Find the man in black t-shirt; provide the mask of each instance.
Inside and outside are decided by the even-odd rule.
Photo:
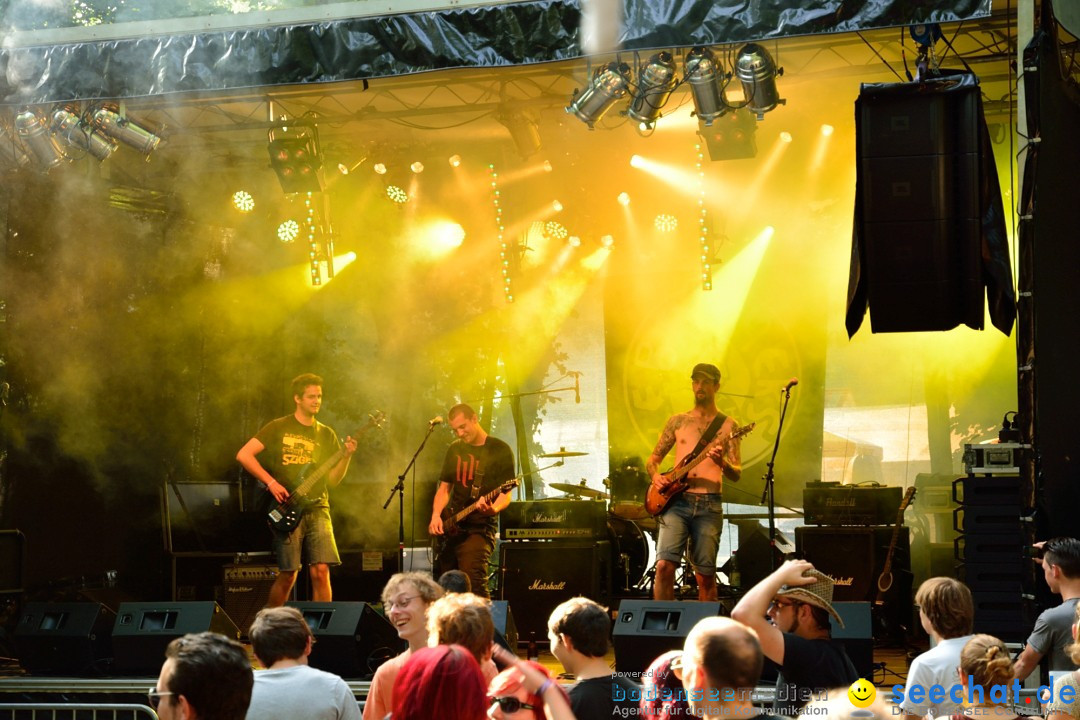
[[[731,612],[731,617],[757,631],[764,655],[780,666],[773,711],[777,714],[795,716],[808,701],[830,688],[847,687],[859,678],[841,643],[832,640],[830,616],[843,626],[842,621],[832,604],[834,580],[803,560],[790,560],[748,591]]]
[[[435,536],[446,536],[434,569],[437,575],[453,569],[461,570],[469,576],[473,593],[488,598],[487,566],[494,546],[497,529],[497,514],[510,504],[510,492],[503,492],[490,499],[484,497],[515,477],[513,453],[506,443],[489,435],[480,425],[475,411],[467,404],[457,404],[448,413],[451,430],[459,438],[448,447],[434,500],[428,531]],[[476,503],[475,510],[458,521],[455,528],[444,528],[444,520]]]
[[[292,381],[293,398],[296,406],[294,413],[271,421],[242,447],[236,457],[243,467],[266,487],[268,507],[286,502],[302,481],[301,476],[316,470],[343,447],[334,430],[314,419],[322,404],[322,378],[313,374],[302,374]],[[344,476],[356,447],[356,440],[347,436],[342,457],[329,470],[324,483],[314,486],[298,525],[290,532],[273,531],[273,546],[280,571],[270,591],[267,607],[283,606],[292,589],[302,562],[307,561],[312,585],[312,600],[325,602],[333,600],[328,566],[340,564],[329,513],[328,488],[337,486]]]
[[[575,718],[602,720],[609,717],[638,717],[641,687],[623,674],[613,674],[606,658],[611,632],[611,618],[606,608],[585,597],[576,597],[562,603],[554,609],[548,621],[548,635],[551,651],[567,671],[575,676],[577,681],[568,691]]]

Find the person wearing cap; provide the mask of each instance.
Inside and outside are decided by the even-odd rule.
[[[795,716],[808,701],[832,688],[849,686],[860,677],[840,642],[832,640],[830,616],[843,627],[843,622],[832,604],[834,581],[805,560],[789,560],[747,592],[731,612],[732,618],[756,630],[764,655],[780,666],[773,709],[774,714]]]
[[[673,447],[677,466],[693,458],[702,438],[714,433],[713,444],[701,449],[708,457],[694,467],[684,480],[689,483],[686,490],[674,496],[658,517],[657,561],[655,569],[654,600],[673,600],[675,574],[689,540],[689,552],[698,587],[698,599],[704,601],[717,599],[716,563],[723,517],[722,508],[722,486],[724,478],[737,482],[741,475],[740,440],[731,437],[738,427],[733,419],[719,412],[714,401],[721,378],[719,368],[709,363],[698,363],[691,372],[694,403],[692,410],[669,417],[646,465],[655,488],[665,489],[673,481],[660,473],[660,464]]]

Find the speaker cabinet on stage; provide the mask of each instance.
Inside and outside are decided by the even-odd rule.
[[[843,628],[833,621],[832,638],[841,642],[861,678],[873,678],[873,628],[870,602],[833,602],[834,607],[844,622]]]
[[[192,602],[129,602],[120,604],[113,627],[112,638],[116,672],[122,673],[155,674],[160,670],[166,648],[171,641],[186,634],[208,631],[218,633],[239,641],[240,633],[235,624],[218,604],[212,601],[196,601]]]
[[[491,610],[495,628],[495,641],[512,652],[517,653],[518,633],[513,615],[510,609],[508,600],[493,600]]]
[[[893,527],[804,527],[795,528],[797,551],[818,569],[835,580],[834,601],[866,601],[875,599],[877,580],[882,571],[893,532]],[[910,572],[910,540],[907,528],[901,528],[892,561],[893,576]]]
[[[365,602],[287,602],[289,606],[299,608],[317,641],[309,657],[309,664],[313,667],[347,678],[370,678],[379,665],[405,650],[408,644],[400,639],[390,622]]]
[[[102,662],[113,657],[111,635],[116,615],[101,603],[87,602],[51,603],[31,602],[26,605],[19,617],[14,633],[21,666],[32,674],[98,675],[105,674]]]
[[[662,601],[627,599],[620,603],[613,627],[613,640],[617,672],[630,674],[634,680],[640,682],[641,676],[655,658],[668,650],[681,649],[686,636],[696,623],[704,618],[720,615],[721,606],[719,602],[677,601]]]
[[[856,107],[858,142],[856,230],[863,246],[872,332],[895,332],[948,330],[962,323],[981,329],[984,313],[980,250],[981,240],[979,199],[980,139],[979,88],[975,84],[953,88],[946,82],[920,84],[863,85]]]
[[[248,634],[250,626],[259,610],[266,606],[271,589],[279,573],[278,566],[269,564],[225,564],[222,569],[223,585],[222,606],[244,637]]]
[[[585,596],[607,606],[611,584],[611,545],[609,541],[579,541],[561,540],[548,542],[543,541],[503,543],[500,549],[500,569],[499,598],[508,601],[515,609],[519,638],[522,642],[547,641],[547,624],[549,616],[557,605],[575,596]]]

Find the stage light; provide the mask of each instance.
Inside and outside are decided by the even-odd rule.
[[[823,124],[821,127],[821,134],[827,137],[832,135],[834,131],[834,127],[829,124]]]
[[[633,90],[627,113],[630,118],[642,124],[646,130],[650,129],[661,114],[661,110],[668,100],[677,83],[675,63],[670,53],[663,51],[651,56],[646,64],[639,69],[637,87]]]
[[[771,56],[765,48],[750,42],[739,51],[735,65],[735,73],[741,82],[747,107],[761,120],[765,114],[786,101],[780,98],[776,84],[776,77],[783,74],[783,70],[777,68]]]
[[[645,163],[643,158],[639,155],[636,154],[631,156],[629,163],[630,163],[631,167],[638,168],[643,167]]]
[[[574,235],[572,235],[567,238],[567,242],[569,246],[577,248],[581,246],[581,237]]]
[[[388,185],[386,191],[387,197],[395,203],[402,204],[408,201],[409,197],[405,190],[395,185]]]
[[[274,129],[269,132],[268,152],[271,166],[277,175],[283,191],[288,194],[299,192],[318,192],[324,189],[322,174],[322,160],[318,140],[317,130],[313,127],[294,128],[294,135],[283,137],[275,134]]]
[[[610,249],[614,244],[614,239],[612,235],[608,234],[604,235],[600,238],[600,243],[602,247]]]
[[[119,106],[112,104],[103,104],[92,113],[91,120],[93,126],[110,138],[123,143],[146,155],[154,151],[161,142],[161,138],[129,118],[122,116],[119,112]]]
[[[387,170],[386,164],[381,163],[375,163],[373,167],[374,172],[378,174],[382,175],[386,174]]]
[[[684,74],[691,87],[692,96],[696,115],[707,126],[711,126],[714,120],[731,109],[726,100],[724,91],[726,84],[723,69],[711,50],[706,47],[695,47],[688,52],[684,61]]]
[[[551,172],[553,171],[553,167],[550,161],[545,160],[542,166],[544,171],[547,172]]]
[[[277,231],[277,236],[280,241],[284,243],[292,243],[298,236],[300,231],[300,227],[298,222],[292,219],[288,219],[279,224]]]
[[[418,174],[424,172],[424,165],[419,161],[414,161],[410,166],[411,172]]]
[[[105,159],[117,149],[117,144],[85,122],[74,112],[74,107],[66,106],[55,111],[52,116],[51,130],[55,136],[74,149],[90,154],[100,161]]]
[[[654,225],[657,230],[663,233],[667,233],[674,232],[678,226],[677,218],[669,214],[658,214],[654,220]]]
[[[447,222],[439,224],[436,230],[436,237],[438,242],[444,246],[451,248],[460,247],[463,243],[466,236],[464,228],[458,223]]]
[[[15,126],[18,137],[24,142],[38,162],[46,171],[50,170],[62,164],[64,157],[63,152],[52,135],[46,127],[45,121],[29,108],[25,108],[15,116]]]
[[[18,138],[10,133],[6,128],[0,125],[0,157],[5,163],[13,168],[17,168],[24,167],[30,163],[31,159],[29,155]]]
[[[449,157],[448,162],[451,167],[456,168],[461,165],[461,155],[456,154]]]
[[[624,207],[629,205],[631,201],[629,194],[625,192],[621,192],[617,197],[618,203]]]
[[[791,133],[786,131],[782,131],[779,135],[780,140],[786,143],[791,143],[793,139]]]
[[[507,128],[519,155],[523,158],[528,158],[539,152],[542,148],[542,142],[537,121],[531,114],[524,110],[518,109],[506,109],[496,115],[496,119]]]
[[[552,210],[557,213],[562,211],[564,208],[563,204],[558,200],[552,201]]]
[[[248,192],[244,190],[238,190],[232,196],[232,203],[235,209],[242,213],[249,213],[254,210],[255,204],[253,196]]]
[[[630,83],[630,67],[624,63],[611,62],[597,69],[589,85],[575,97],[565,111],[573,114],[587,124],[591,129],[618,100],[625,96]]]
[[[567,229],[560,223],[556,221],[547,221],[544,226],[544,235],[550,239],[565,240],[569,235]]]

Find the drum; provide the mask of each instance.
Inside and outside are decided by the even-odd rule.
[[[611,498],[610,512],[617,517],[629,520],[637,520],[649,517],[644,505],[645,498],[650,482],[641,460],[636,457],[629,457],[616,463],[611,469],[609,487]]]
[[[612,564],[613,592],[617,593],[630,591],[643,578],[648,562],[648,545],[643,532],[635,523],[612,515],[607,520],[608,534],[612,550]]]

